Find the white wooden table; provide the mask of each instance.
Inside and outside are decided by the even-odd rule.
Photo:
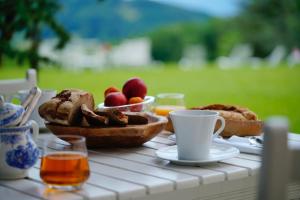
[[[115,149],[98,149],[89,151],[89,162],[91,171],[91,175],[87,182],[80,191],[70,192],[61,192],[48,189],[43,185],[39,175],[39,162],[30,170],[28,178],[19,180],[8,181],[0,180],[0,199],[16,200],[56,199],[60,200],[87,199],[112,200],[121,199],[174,199],[228,199],[232,200],[237,199],[255,199],[257,188],[257,182],[261,159],[258,155],[241,154],[237,157],[229,159],[203,167],[179,166],[171,164],[167,161],[155,158],[155,150],[175,143],[168,139],[166,134],[162,133],[149,142],[145,143],[142,147],[126,149],[117,148]],[[300,199],[300,183],[291,183],[288,188],[289,192],[289,199]],[[294,145],[300,145],[300,135],[290,134],[290,139]],[[43,134],[41,137],[48,136]]]

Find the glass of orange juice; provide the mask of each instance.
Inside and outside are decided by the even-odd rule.
[[[50,188],[58,189],[63,190],[76,190],[80,189],[82,185],[88,178],[90,174],[89,165],[87,155],[87,150],[85,141],[85,137],[74,135],[61,135],[43,141],[43,147],[41,163],[40,172],[40,177],[46,184]]]
[[[184,94],[178,93],[161,93],[156,96],[155,102],[154,113],[161,116],[168,116],[168,115],[170,111],[186,109],[185,108]]]

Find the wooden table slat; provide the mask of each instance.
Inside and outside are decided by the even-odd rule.
[[[36,198],[19,191],[17,191],[13,189],[3,186],[0,183],[0,199],[15,200],[37,200],[41,198]]]
[[[107,156],[119,158],[131,161],[148,165],[174,171],[199,177],[201,182],[205,184],[217,182],[225,180],[225,174],[221,172],[211,170],[198,167],[190,166],[183,166],[170,164],[169,161],[162,160],[152,156],[147,156],[130,152],[123,149],[119,149],[115,150],[103,150],[102,153]],[[154,152],[156,150],[150,149]]]
[[[239,158],[249,160],[260,162],[261,162],[261,156],[260,155],[252,154],[240,153],[240,155],[236,156]]]
[[[231,180],[243,178],[248,176],[248,172],[249,173],[247,168],[230,165],[224,163],[218,162],[219,163],[214,163],[214,164],[203,167],[206,169],[214,170],[225,173],[226,176],[226,180]]]
[[[117,193],[117,195],[126,198],[140,196],[144,196],[147,192],[147,188],[144,186],[139,184],[135,184],[132,182],[125,181],[117,178],[113,178],[108,175],[110,174],[104,175],[97,173],[91,173],[89,178],[87,181],[89,184],[100,187],[107,190],[112,191]],[[36,180],[38,177],[40,180],[39,174],[39,170],[38,170],[35,175]],[[39,164],[40,160],[34,165],[38,168],[41,165]]]
[[[228,160],[223,160],[220,162],[236,166],[244,167],[248,169],[249,171],[249,175],[252,175],[250,176],[257,174],[259,170],[261,163],[256,161],[248,160],[235,157],[236,158],[226,159]]]
[[[205,183],[211,183],[215,181],[216,180],[209,180],[209,178],[213,178],[213,174],[218,176],[218,172],[223,172],[226,177],[227,180],[229,180],[246,177],[248,176],[248,168],[235,166],[230,165],[222,163],[216,163],[202,167],[198,167],[196,168],[193,166],[189,167],[185,167],[181,172],[185,172],[185,173],[192,171],[190,174],[197,175],[201,177]],[[104,151],[104,152],[117,157],[124,158],[138,162],[142,162],[143,163],[160,167],[162,166],[166,167],[166,166],[167,165],[162,163],[164,162],[159,162],[155,155],[156,150],[152,149],[148,149],[147,154],[145,155],[141,154],[140,155],[138,149],[133,152],[138,154],[129,154],[128,152],[132,152],[131,151],[123,149],[118,149],[116,150],[108,150]],[[171,164],[167,166],[168,168],[172,169],[177,170],[178,166],[176,165],[171,165]],[[212,175],[210,176],[206,177],[204,176],[207,175]],[[202,170],[203,174],[199,174]],[[128,153],[122,153],[126,151]],[[203,169],[207,169],[206,171]],[[217,180],[220,181],[220,179]],[[195,173],[196,170],[196,174]]]
[[[60,192],[47,189],[42,183],[35,182],[31,180],[25,179],[19,179],[21,180],[7,181],[1,181],[0,184],[4,185],[8,187],[13,188],[12,187],[18,191],[21,191],[27,194],[36,198],[43,199],[49,199],[62,200],[67,199],[78,200],[82,200],[83,198],[82,196],[78,195],[68,192]]]
[[[168,145],[175,145],[175,142],[174,141],[167,138],[160,137],[156,137],[154,138],[150,141],[155,142]]]
[[[93,173],[91,173],[91,175],[87,182],[87,183],[107,189],[111,190],[112,191],[116,191],[118,196],[118,199],[129,199],[131,198],[145,196],[146,194],[146,188],[143,186],[120,180],[101,175]]]
[[[145,186],[147,190],[147,193],[152,194],[163,192],[166,192],[174,190],[175,186],[173,182],[168,180],[157,178],[152,176],[148,176],[143,174],[133,172],[117,168],[109,166],[94,162],[90,162],[90,166],[91,170],[95,173],[99,173],[103,175],[107,175],[114,178],[122,180]]]
[[[89,162],[91,173],[93,173],[110,178],[135,184],[145,187],[147,193],[153,194],[156,193],[170,191],[174,190],[175,186],[173,182],[168,180],[162,179],[155,177],[142,174],[122,169],[115,167],[109,166],[96,162],[92,161],[94,160],[89,160]],[[40,160],[34,165],[38,168],[39,168],[40,164]]]
[[[84,184],[83,187],[83,189],[75,192],[74,193],[84,197],[84,199],[88,198],[89,199],[98,199],[100,198],[104,200],[116,200],[117,198],[117,193],[97,187],[93,185],[88,184]],[[35,167],[31,169],[30,169],[28,177],[33,180],[37,181],[42,182],[42,181],[39,175],[39,169]],[[61,192],[61,193],[63,200],[64,200],[64,198],[63,194],[68,192]]]
[[[159,149],[167,146],[170,146],[162,143],[159,143],[151,141],[149,141],[145,143],[144,142],[143,146],[146,147],[154,149]]]
[[[199,178],[197,177],[164,169],[147,165],[131,161],[118,158],[114,157],[110,157],[104,154],[97,152],[91,152],[90,150],[89,155],[90,160],[92,160],[100,163],[103,164],[124,169],[131,171],[164,179],[173,181],[176,185],[177,190],[179,188],[194,187],[199,185]]]

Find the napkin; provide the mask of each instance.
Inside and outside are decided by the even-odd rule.
[[[256,154],[260,155],[262,151],[262,148],[256,145],[251,144],[248,137],[231,136],[230,138],[226,139],[225,139],[221,137],[214,137],[213,140],[214,143],[231,145],[239,149],[240,151],[240,152],[252,154]],[[168,138],[174,141],[176,141],[176,136],[174,135],[172,135]]]
[[[240,152],[252,154],[258,154],[260,155],[262,151],[262,147],[259,147],[261,146],[251,144],[248,137],[231,136],[230,138],[226,139],[225,139],[221,137],[217,137],[213,138],[213,142],[221,144],[224,144],[231,145],[239,149],[240,151]]]

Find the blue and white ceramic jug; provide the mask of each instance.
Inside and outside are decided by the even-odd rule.
[[[35,163],[38,159],[39,155],[39,151],[37,146],[33,140],[37,138],[39,131],[38,126],[36,122],[32,120],[22,126],[17,126],[24,113],[23,107],[9,103],[4,103],[3,98],[0,97],[0,179],[14,179],[26,177],[28,171]]]

